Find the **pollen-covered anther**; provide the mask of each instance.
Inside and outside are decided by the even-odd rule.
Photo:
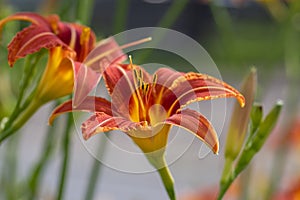
[[[85,27],[85,29],[84,27],[80,36],[80,45],[83,45],[88,42],[88,41],[90,37],[90,33],[91,31],[89,27]]]

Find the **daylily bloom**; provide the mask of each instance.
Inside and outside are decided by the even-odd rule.
[[[103,75],[108,91],[111,96],[111,102],[101,97],[88,97],[77,107],[72,106],[72,100],[65,102],[54,110],[49,120],[50,125],[54,118],[63,113],[77,110],[82,111],[95,112],[92,116],[82,124],[82,132],[84,139],[88,139],[92,136],[98,133],[114,130],[119,130],[127,134],[140,148],[145,154],[152,165],[158,170],[166,168],[166,164],[164,158],[164,153],[167,143],[168,134],[173,125],[181,127],[189,131],[209,146],[214,153],[218,153],[219,148],[218,137],[211,123],[199,112],[185,108],[189,104],[196,101],[207,100],[224,97],[234,97],[244,106],[244,97],[235,89],[222,81],[210,76],[194,72],[184,73],[176,72],[167,68],[159,68],[152,77],[141,67],[132,64],[117,64],[111,65],[104,70]],[[174,193],[171,188],[173,183],[172,178],[166,181],[164,177],[169,176],[169,172],[163,172],[159,171],[161,175],[171,199]]]
[[[190,131],[207,144],[216,154],[219,150],[218,139],[215,131],[210,123],[204,116],[197,112],[190,109],[183,109],[189,104],[196,101],[206,100],[224,97],[236,97],[242,106],[244,106],[244,97],[235,89],[222,81],[207,75],[192,72],[188,73],[180,73],[167,68],[158,69],[153,76],[149,75],[145,70],[138,66],[130,64],[120,64],[107,67],[103,75],[108,91],[111,96],[112,101],[110,102],[100,97],[95,98],[90,97],[79,106],[72,109],[72,100],[66,102],[54,110],[50,119],[50,124],[57,115],[74,110],[96,111],[82,126],[82,130],[84,139],[88,139],[97,133],[112,130],[120,130],[128,134],[134,141],[146,154],[155,151],[165,148],[169,131],[172,125],[179,126],[184,128]]]
[[[8,46],[8,61],[10,66],[13,66],[17,60],[28,55],[39,51],[43,48],[49,49],[49,54],[47,66],[38,87],[37,94],[38,94],[37,98],[43,103],[72,93],[74,78],[74,71],[78,70],[81,62],[85,59],[88,54],[95,46],[95,36],[89,27],[73,23],[60,22],[58,15],[51,15],[47,17],[44,17],[34,13],[25,12],[15,14],[0,21],[0,31],[7,22],[15,20],[24,20],[32,23],[29,27],[25,28],[14,37]]]

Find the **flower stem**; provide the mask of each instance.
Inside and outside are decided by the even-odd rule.
[[[39,190],[40,183],[43,173],[48,162],[53,152],[55,144],[55,139],[57,130],[57,126],[53,125],[52,127],[48,125],[48,130],[44,141],[43,150],[39,160],[34,167],[29,178],[28,185],[29,183],[29,199],[34,199],[38,198],[36,196]],[[57,103],[53,108],[53,109],[60,104]],[[56,123],[56,122],[57,121],[53,122]]]
[[[35,73],[36,75],[36,66],[40,60],[44,53],[43,54],[43,51],[36,54],[28,56],[24,64],[24,70],[22,78],[20,82],[20,90],[17,102],[15,107],[7,122],[6,122],[3,130],[1,130],[0,135],[0,144],[8,137],[21,128],[37,110],[42,104],[42,103],[35,99],[34,100],[35,89],[24,99],[26,91],[29,89],[29,86],[32,81],[32,78]]]
[[[164,154],[164,150],[160,150],[158,151],[145,154],[148,160],[158,171],[163,182],[165,188],[167,192],[170,199],[171,200],[176,200],[176,196],[174,188],[174,180],[167,165]]]
[[[0,133],[0,144],[8,137],[14,133],[22,127],[37,110],[41,105],[42,104],[34,99],[32,99],[32,100],[26,108],[20,113],[19,114],[16,119],[12,122],[10,126],[6,126],[3,131],[3,132]]]
[[[100,160],[94,159],[94,161],[90,175],[89,180],[89,182],[86,189],[85,198],[83,199],[88,200],[92,200],[94,196],[96,185],[97,187],[97,181],[99,177],[100,172],[101,174],[102,164]],[[99,155],[100,159],[104,156],[104,152],[107,144],[107,139],[102,139],[99,144],[98,153],[98,157]],[[105,133],[106,137],[109,137],[109,133]]]
[[[113,33],[116,34],[122,31],[126,30],[127,15],[128,13],[129,1],[127,0],[117,0],[116,3],[116,8],[114,18],[113,29]]]
[[[65,135],[63,139],[63,162],[61,168],[60,175],[60,179],[59,183],[57,200],[61,200],[63,197],[65,186],[65,181],[67,177],[69,165],[70,144],[71,134],[71,130],[73,122],[73,117],[72,113],[69,113],[67,117],[67,123],[65,129]]]
[[[166,165],[165,167],[158,169],[158,171],[163,182],[166,190],[168,194],[170,199],[173,200],[177,199],[176,198],[175,196],[174,185],[174,181],[169,169]]]
[[[85,1],[80,0],[78,1],[77,2],[77,6],[76,10],[77,18],[83,24],[88,25],[90,24],[93,12],[93,10],[94,0],[83,0]]]
[[[22,103],[24,102],[24,98],[27,88],[28,90],[29,85],[32,80],[33,74],[35,74],[35,70],[36,66],[44,54],[43,51],[36,54],[30,55],[29,54],[24,63],[24,69],[22,78],[19,85],[20,87],[20,89],[16,105],[6,125],[8,127],[13,123],[18,116],[23,110],[24,109],[26,109],[27,105],[23,105]],[[27,102],[29,102],[31,101],[28,101],[29,97],[27,98]],[[31,92],[34,93],[34,92],[35,91]]]

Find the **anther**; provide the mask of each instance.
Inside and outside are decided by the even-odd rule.
[[[131,67],[132,67],[133,63],[131,54],[130,56],[129,54],[129,59]]]
[[[154,74],[152,82],[153,83],[153,87],[156,85],[157,81],[157,74]]]
[[[141,87],[144,92],[145,87],[144,83],[142,83]]]
[[[83,45],[88,42],[88,41],[90,37],[90,28],[86,27],[83,29],[81,36],[80,34],[80,44]]]
[[[138,80],[138,73],[136,69],[133,69],[135,79]]]
[[[143,74],[141,69],[139,72],[140,79],[143,80]]]

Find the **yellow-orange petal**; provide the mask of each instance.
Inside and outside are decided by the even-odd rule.
[[[38,98],[41,102],[45,103],[52,100],[65,96],[72,93],[73,89],[74,77],[73,72],[74,64],[72,60],[65,55],[67,53],[61,47],[51,48],[50,51],[48,61],[46,68],[39,83],[38,89],[37,90],[37,94],[36,98]]]

